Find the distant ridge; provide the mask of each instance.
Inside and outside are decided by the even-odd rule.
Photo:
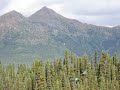
[[[41,57],[45,59],[48,58],[54,58],[59,57],[63,55],[65,50],[67,49],[71,51],[77,55],[81,55],[85,53],[85,52],[89,54],[90,56],[96,49],[99,53],[103,50],[105,50],[111,54],[115,53],[113,52],[118,52],[119,57],[120,55],[120,27],[118,26],[111,28],[83,23],[77,20],[67,18],[57,13],[53,10],[46,7],[43,7],[43,8],[39,10],[29,17],[25,17],[20,13],[14,10],[5,14],[1,16],[0,17],[0,58],[4,60],[9,60],[9,62],[13,61],[22,62],[31,62],[35,58],[39,58]]]

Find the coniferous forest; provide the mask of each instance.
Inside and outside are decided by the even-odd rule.
[[[90,57],[86,54],[82,55],[84,56],[79,57],[71,53],[72,52],[65,51],[64,58],[60,59],[59,58],[55,60],[50,61],[48,60],[44,62],[43,60],[34,60],[33,64],[29,66],[28,66],[24,64],[19,64],[16,69],[16,65],[12,64],[10,64],[6,66],[1,63],[0,66],[0,90],[120,90],[120,61],[116,53],[112,56],[110,56],[107,52],[103,51],[100,56],[97,53],[97,51],[95,51],[93,56],[91,57]]]

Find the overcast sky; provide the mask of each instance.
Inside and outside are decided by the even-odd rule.
[[[0,15],[1,15],[12,10],[15,10],[23,14],[23,15],[28,17],[29,16],[35,12],[40,9],[44,6],[48,6],[47,7],[52,9],[58,13],[66,17],[70,18],[77,19],[82,22],[92,24],[106,26],[113,26],[120,25],[120,0],[0,0]]]

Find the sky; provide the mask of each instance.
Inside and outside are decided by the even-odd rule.
[[[45,6],[52,9],[58,13],[64,16],[72,19],[76,19],[80,21],[81,22],[91,24],[103,26],[110,26],[108,27],[120,25],[120,0],[0,0],[0,15],[1,15],[10,11],[15,10],[19,12],[25,16],[27,17],[31,15],[37,11],[38,10]]]

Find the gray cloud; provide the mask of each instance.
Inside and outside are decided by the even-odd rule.
[[[118,0],[18,0],[20,1],[12,0],[1,0],[0,5],[0,11],[3,12],[9,11],[13,9],[18,11],[22,13],[24,15],[28,16],[32,14],[44,6],[46,6],[54,10],[58,13],[63,15],[64,16],[71,18],[77,19],[82,22],[93,24],[100,25],[109,26],[120,25],[120,20],[119,22],[120,16],[120,1]],[[2,13],[0,13],[0,14],[4,14]]]
[[[103,16],[105,15],[99,16],[88,16],[80,15],[82,16],[78,16],[77,19],[82,22],[92,24],[106,26],[113,26],[120,25],[120,21],[119,18],[120,20],[120,15],[114,15],[116,16],[112,15],[107,15]]]
[[[1,11],[7,6],[10,1],[8,0],[1,0],[0,3],[0,11]]]

